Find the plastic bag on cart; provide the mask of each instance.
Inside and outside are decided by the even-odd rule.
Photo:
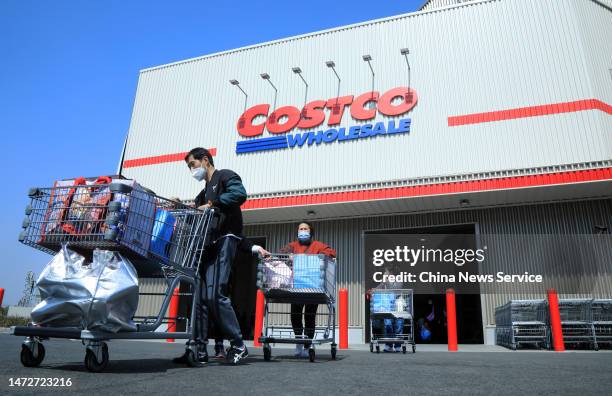
[[[278,288],[278,289],[285,288],[292,288],[292,270],[284,261],[280,260],[269,260],[264,262],[264,277],[266,286],[271,289]]]
[[[36,284],[39,290],[42,301],[31,312],[32,321],[36,325],[52,327],[70,327],[111,332],[128,331],[136,331],[136,326],[132,320],[138,305],[138,280],[136,271],[131,263],[117,252],[100,250],[94,250],[92,263],[88,263],[83,256],[70,250],[64,245],[62,249],[52,260],[42,272]]]
[[[394,312],[396,307],[396,297],[395,293],[387,292],[379,292],[373,291],[371,298],[371,313],[388,312]]]
[[[317,289],[323,288],[323,279],[321,267],[321,258],[317,255],[307,255],[299,254],[294,256],[293,261],[293,272],[294,288]]]

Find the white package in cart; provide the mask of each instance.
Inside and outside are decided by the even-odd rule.
[[[277,288],[292,288],[292,269],[284,261],[280,260],[271,260],[264,262],[264,274],[265,284],[268,288],[272,289]]]

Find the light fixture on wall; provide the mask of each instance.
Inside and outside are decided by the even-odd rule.
[[[370,110],[376,107],[376,105],[374,101],[374,94],[375,74],[373,68],[371,64],[372,58],[370,55],[363,55],[362,59],[366,62],[367,62],[371,71],[372,77],[372,86],[371,90],[372,94],[372,100],[368,102],[367,106]]]
[[[246,112],[248,99],[248,94],[244,91],[240,85],[238,80],[234,79],[233,79],[229,81],[231,84],[235,86],[245,95],[244,112]],[[241,116],[238,121],[238,124],[239,128],[243,128],[245,124],[245,120],[244,116]]]
[[[271,85],[275,92],[272,112],[269,117],[269,121],[272,123],[276,122],[274,111],[276,108],[277,97],[278,91],[275,85],[271,82],[269,73],[261,73],[260,75],[262,79],[266,80]]]
[[[305,93],[304,106],[300,115],[301,119],[306,118],[307,114],[306,113],[306,107],[308,92],[308,84],[302,75],[302,70],[298,67],[293,67],[292,70],[294,73],[298,75],[303,82],[305,86]]]
[[[414,96],[411,89],[410,90],[411,84],[411,69],[410,64],[408,58],[408,54],[410,54],[410,52],[408,48],[403,48],[399,51],[404,57],[407,65],[408,75],[408,83],[407,85],[408,91],[406,95],[405,100],[408,104],[409,103],[413,102],[414,98]]]
[[[340,113],[340,107],[338,101],[338,99],[340,95],[340,88],[341,80],[338,74],[335,69],[335,63],[332,61],[326,61],[325,63],[327,67],[332,69],[338,80],[338,86],[337,91],[336,102],[332,109],[332,113],[336,115]]]

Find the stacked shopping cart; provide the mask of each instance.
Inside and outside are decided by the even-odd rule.
[[[563,342],[571,346],[585,346],[597,350],[601,344],[612,344],[612,299],[600,299],[579,298],[575,299],[559,299],[559,310]],[[515,350],[523,344],[532,344],[537,346],[551,348],[551,335],[548,303],[544,300],[512,300],[502,306],[496,308],[496,343]]]
[[[191,294],[200,288],[199,265],[216,221],[215,210],[201,211],[160,197],[131,180],[105,177],[95,179],[82,178],[57,182],[53,188],[33,188],[29,193],[30,202],[25,209],[26,217],[19,239],[24,244],[53,255],[63,254],[71,258],[80,257],[72,266],[78,270],[86,268],[87,260],[101,256],[100,252],[107,252],[117,260],[131,263],[126,267],[135,268],[139,275],[155,275],[166,278],[167,288],[157,316],[125,318],[135,325],[130,329],[121,329],[115,332],[87,324],[95,323],[88,316],[105,314],[102,309],[121,309],[121,298],[117,307],[104,304],[98,291],[104,288],[112,292],[113,284],[107,284],[99,288],[96,284],[92,295],[77,302],[86,308],[76,314],[82,313],[84,326],[61,326],[62,321],[45,320],[44,306],[39,309],[41,323],[34,326],[20,326],[12,328],[12,334],[26,337],[22,347],[21,358],[23,365],[33,367],[40,365],[46,355],[42,341],[51,338],[81,339],[86,346],[85,366],[91,371],[102,371],[109,361],[107,341],[114,339],[188,339],[187,354],[191,365],[195,365],[197,353],[194,337],[194,320],[187,320],[186,331],[171,333],[155,331],[169,319],[165,317],[173,291],[181,283],[191,288]],[[191,306],[191,318],[195,318],[195,313],[199,302],[194,300]],[[59,297],[66,299],[66,307],[70,306],[70,293]],[[96,312],[95,306],[102,307]]]
[[[258,286],[263,292],[265,297],[264,314],[264,328],[259,341],[263,344],[264,360],[269,361],[272,355],[271,344],[279,343],[284,344],[304,344],[309,345],[308,354],[311,362],[315,361],[315,350],[313,346],[331,342],[331,358],[335,360],[337,349],[335,340],[336,318],[336,260],[323,255],[298,254],[294,255],[274,254],[262,259],[258,266]],[[288,311],[274,311],[272,307],[280,307],[287,304],[321,304],[327,306],[327,312],[318,315],[324,317],[324,326],[315,326],[313,338],[296,335],[290,326],[272,324],[271,316],[288,316]]]
[[[612,344],[612,299],[594,299],[592,302],[592,306],[591,310],[592,314],[592,319],[593,333],[595,338],[594,343],[595,348],[598,348],[602,344]]]
[[[596,341],[592,319],[592,307],[593,299],[559,299],[559,309],[564,344],[585,345],[594,349],[598,349]]]
[[[496,322],[496,343],[515,350],[523,344],[530,344],[535,346],[548,348],[549,345],[547,305],[545,300],[512,300],[502,306],[496,308],[495,314]]]

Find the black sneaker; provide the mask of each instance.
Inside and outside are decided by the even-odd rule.
[[[217,359],[225,359],[226,357],[224,346],[221,344],[216,344],[215,347],[215,354],[214,358]]]
[[[246,346],[247,345],[244,345],[240,347],[232,346],[227,350],[226,355],[226,359],[236,365],[237,364],[242,360],[248,357],[248,350]]]
[[[177,364],[189,364],[187,355],[187,351],[181,356],[173,359],[173,362]],[[209,358],[207,353],[205,352],[198,352],[198,360],[200,364],[208,363]]]

